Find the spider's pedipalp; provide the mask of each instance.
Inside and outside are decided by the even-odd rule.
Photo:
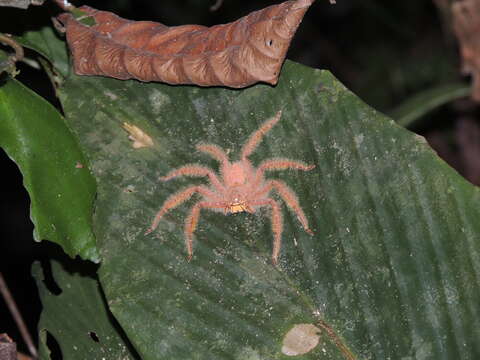
[[[150,233],[155,230],[159,223],[162,217],[170,210],[178,206],[184,202],[191,198],[194,193],[199,193],[204,196],[215,197],[215,194],[206,187],[204,186],[192,186],[173,194],[166,200],[161,208],[157,213],[151,225],[144,234],[146,235]]]
[[[271,216],[271,221],[272,231],[274,235],[273,247],[272,252],[272,261],[275,266],[278,262],[278,258],[281,246],[281,237],[283,230],[283,219],[280,206],[276,200],[269,198],[265,198],[265,199],[253,201],[250,204],[254,206],[270,206],[272,211]]]
[[[223,208],[225,205],[221,202],[203,202],[203,201],[195,204],[192,208],[185,222],[185,228],[184,228],[186,247],[187,247],[188,259],[190,261],[193,255],[193,234],[197,226],[199,220],[200,212],[202,208]]]
[[[242,148],[241,155],[241,160],[246,160],[249,155],[251,155],[258,145],[262,140],[264,135],[279,121],[282,113],[281,109],[274,117],[268,120],[257,130],[253,133],[247,141]]]
[[[307,218],[304,213],[300,205],[297,197],[293,190],[286,184],[284,182],[277,180],[269,180],[266,184],[262,190],[262,193],[267,194],[273,189],[277,191],[277,192],[287,205],[297,216],[305,231],[311,235],[313,235],[312,231],[309,227]]]
[[[216,175],[213,170],[207,167],[193,164],[189,164],[191,165],[186,165],[171,171],[165,176],[158,178],[162,181],[168,181],[176,177],[184,176],[197,177],[208,177],[212,185],[221,190],[225,188],[221,183]]]
[[[216,145],[212,144],[208,144],[200,143],[200,144],[196,145],[197,150],[207,154],[211,156],[218,161],[223,164],[229,161],[227,156],[223,149]]]

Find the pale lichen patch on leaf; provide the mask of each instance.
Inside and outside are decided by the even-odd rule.
[[[283,339],[282,346],[282,353],[288,356],[296,356],[305,354],[309,352],[315,348],[319,344],[320,334],[321,330],[312,324],[296,324],[293,328],[289,330]]]
[[[136,149],[140,148],[153,146],[153,141],[151,137],[138,127],[134,125],[132,125],[126,122],[125,121],[122,125],[122,126],[129,134],[129,139],[133,141],[132,147]]]
[[[163,108],[171,103],[171,100],[168,95],[158,90],[155,89],[154,88],[148,97],[152,112],[155,114],[159,114],[161,113]]]
[[[111,100],[114,101],[118,99],[118,96],[112,92],[108,91],[105,91],[104,94],[106,96]]]

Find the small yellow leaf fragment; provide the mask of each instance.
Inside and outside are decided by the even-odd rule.
[[[296,324],[292,329],[288,331],[283,340],[282,347],[282,353],[288,356],[294,356],[306,354],[316,347],[318,344],[320,337],[321,330],[312,324]]]
[[[153,141],[149,135],[148,135],[142,130],[136,126],[130,124],[126,122],[125,121],[122,125],[122,126],[129,134],[129,139],[133,141],[132,147],[136,149],[144,147],[148,147],[153,146]]]

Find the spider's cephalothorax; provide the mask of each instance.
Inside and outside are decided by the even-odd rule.
[[[283,228],[281,208],[277,201],[269,197],[270,192],[275,190],[288,206],[297,216],[306,232],[313,234],[308,226],[308,222],[295,194],[283,181],[264,178],[265,171],[292,169],[307,171],[313,169],[315,165],[308,165],[302,162],[283,158],[275,158],[265,160],[255,169],[248,158],[261,141],[263,137],[279,120],[281,116],[281,111],[272,118],[266,121],[258,130],[253,133],[242,148],[240,160],[232,163],[221,148],[212,144],[197,144],[197,150],[208,154],[220,162],[220,177],[210,168],[195,164],[186,165],[171,171],[160,180],[167,181],[178,176],[208,177],[211,186],[198,185],[189,187],[170,196],[156,215],[146,234],[152,232],[158,225],[163,215],[173,208],[188,200],[194,193],[199,193],[203,198],[193,206],[185,223],[185,235],[188,258],[191,259],[193,252],[193,234],[196,228],[202,208],[220,211],[224,213],[255,212],[258,208],[267,206],[271,208],[272,231],[274,235],[272,258],[273,264],[277,263],[281,245],[281,236]]]

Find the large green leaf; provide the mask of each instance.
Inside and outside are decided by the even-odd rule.
[[[259,85],[240,90],[147,84],[96,77],[71,77],[60,91],[66,117],[89,157],[98,183],[98,198],[94,224],[102,259],[99,275],[110,307],[143,359],[288,359],[282,352],[282,341],[289,330],[302,323],[313,324],[322,329],[320,344],[297,359],[477,359],[480,355],[480,329],[474,320],[480,317],[479,201],[480,193],[437,157],[422,138],[407,131],[360,101],[330,74],[287,62],[277,87]],[[306,235],[293,214],[283,207],[285,228],[279,267],[270,263],[272,237],[268,211],[230,216],[204,211],[196,233],[194,260],[187,262],[182,225],[195,199],[177,208],[162,220],[157,231],[147,237],[143,235],[163,202],[171,194],[199,179],[177,179],[163,184],[157,179],[172,169],[193,161],[218,169],[216,162],[194,150],[198,142],[214,143],[228,150],[233,159],[249,135],[280,109],[284,115],[251,157],[254,164],[268,157],[289,157],[317,165],[311,172],[283,171],[269,176],[283,179],[295,191],[316,235]],[[153,139],[153,146],[135,150],[122,127],[124,121],[137,126]]]
[[[78,359],[82,360],[119,359],[125,360],[136,358],[130,345],[123,337],[121,329],[110,314],[96,279],[92,267],[80,262],[64,261],[63,265],[56,260],[51,262],[53,280],[61,293],[53,293],[47,288],[44,275],[40,263],[33,263],[32,273],[36,281],[43,307],[43,311],[38,326],[40,333],[40,359],[50,359],[47,337],[47,330],[58,342],[63,358],[71,360]]]
[[[95,261],[99,259],[92,230],[92,210],[95,193],[95,182],[88,169],[86,161],[76,141],[66,126],[60,114],[53,106],[17,81],[10,80],[0,86],[0,145],[18,165],[23,176],[24,184],[31,198],[31,218],[35,226],[34,233],[35,240],[40,241],[46,239],[60,244],[70,256],[80,255],[81,257]]]

